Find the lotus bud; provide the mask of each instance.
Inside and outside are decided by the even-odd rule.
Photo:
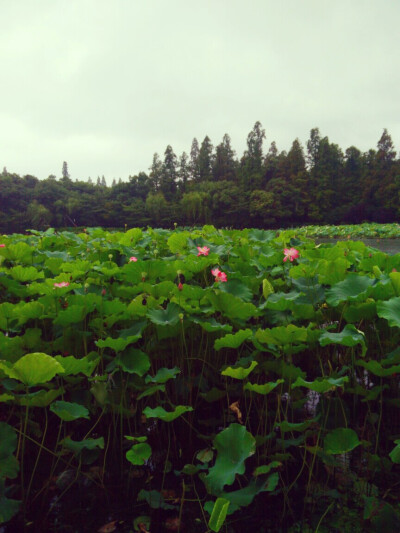
[[[112,254],[109,254],[108,257],[110,261],[111,261],[113,257]]]
[[[179,318],[181,322],[183,322],[184,314],[183,313],[179,313]]]

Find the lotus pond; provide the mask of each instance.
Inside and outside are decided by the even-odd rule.
[[[224,230],[208,226],[193,231],[138,229],[115,233],[93,228],[80,233],[47,231],[0,238],[0,525],[0,531],[109,532],[243,532],[363,532],[400,530],[400,392],[400,254],[390,255],[352,240],[318,245],[302,231]]]

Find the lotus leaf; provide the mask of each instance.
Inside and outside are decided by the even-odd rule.
[[[217,456],[215,464],[209,471],[208,475],[203,479],[210,492],[217,495],[221,493],[225,485],[230,485],[234,482],[236,474],[243,474],[245,470],[245,460],[255,453],[255,438],[247,431],[245,427],[239,424],[232,424],[216,436],[213,442],[217,452]]]
[[[63,401],[56,401],[50,406],[50,410],[54,413],[60,418],[65,421],[70,421],[75,420],[81,418],[85,418],[89,419],[89,411],[83,406],[79,404]]]
[[[357,435],[355,431],[349,428],[337,428],[331,432],[326,435],[324,441],[324,449],[325,453],[334,455],[346,453],[361,445]]]
[[[264,395],[269,394],[273,390],[280,384],[284,382],[284,380],[283,379],[279,379],[275,382],[270,382],[263,384],[254,384],[249,382],[244,385],[244,390],[248,390],[252,392],[256,392],[258,394]]]
[[[50,381],[55,375],[63,372],[64,370],[61,364],[54,358],[44,353],[31,353],[25,355],[12,365],[0,361],[0,369],[4,371],[9,377],[20,381],[29,387]]]
[[[253,333],[249,328],[244,330],[240,330],[234,334],[229,334],[215,341],[214,346],[215,350],[218,350],[222,348],[237,348],[246,340],[252,337]]]
[[[360,344],[362,348],[362,356],[364,356],[366,352],[367,347],[366,346],[365,337],[364,333],[356,329],[354,325],[348,323],[340,333],[323,332],[319,338],[320,346],[325,346],[331,344],[339,344],[345,346],[352,347]]]
[[[158,418],[166,422],[170,422],[174,420],[180,416],[184,413],[189,411],[193,411],[193,408],[190,406],[177,405],[173,411],[167,412],[166,410],[159,406],[153,409],[147,406],[142,413],[148,418]]]
[[[146,443],[139,443],[134,445],[131,449],[126,452],[126,457],[129,462],[134,465],[143,465],[150,458],[152,451],[151,447]]]

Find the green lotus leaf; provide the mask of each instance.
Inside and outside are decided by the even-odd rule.
[[[65,392],[65,388],[61,387],[56,389],[44,390],[44,389],[30,393],[22,395],[15,396],[14,399],[15,402],[22,406],[39,407],[45,407],[49,405],[58,397]]]
[[[127,312],[133,317],[141,317],[139,318],[145,317],[149,309],[153,308],[157,306],[157,301],[151,296],[143,297],[143,294],[140,294],[133,299],[130,303],[127,308]]]
[[[34,251],[31,246],[24,242],[20,241],[15,244],[11,244],[4,250],[5,257],[13,261],[19,262],[27,264],[27,263],[31,263],[31,259]]]
[[[274,344],[278,346],[282,346],[290,344],[295,344],[301,342],[306,342],[308,337],[308,332],[307,328],[297,326],[290,324],[287,326],[281,326],[264,330],[258,329],[255,334],[256,339],[260,342],[266,344]]]
[[[54,318],[53,323],[60,326],[64,327],[81,322],[85,317],[89,311],[84,306],[76,305],[70,305],[67,309],[58,311],[58,315]]]
[[[325,331],[320,335],[319,340],[321,346],[325,346],[331,344],[339,344],[343,346],[353,347],[360,343],[362,350],[362,356],[364,356],[366,352],[367,346],[366,348],[365,336],[363,332],[356,329],[354,325],[348,323],[340,333],[333,333]]]
[[[17,443],[17,436],[15,430],[11,426],[4,422],[0,422],[0,459],[4,459],[12,455],[16,449]]]
[[[368,289],[377,282],[375,279],[353,273],[349,273],[345,280],[341,281],[333,286],[326,292],[326,300],[327,304],[334,307],[338,306],[342,302],[348,302],[346,301],[359,302],[365,300],[368,294]]]
[[[177,289],[177,285],[171,281],[167,280],[156,284],[145,284],[150,285],[147,292],[160,303],[165,301],[165,299],[169,298],[172,293]],[[176,275],[174,271],[174,276]]]
[[[292,388],[301,387],[305,387],[311,390],[315,391],[319,393],[324,393],[328,391],[334,390],[338,387],[344,387],[344,384],[349,381],[349,377],[346,376],[338,378],[320,378],[310,382],[305,381],[302,377],[298,377],[294,383],[292,384]]]
[[[252,361],[249,367],[245,368],[240,366],[234,367],[228,367],[221,372],[221,375],[227,376],[236,379],[242,380],[246,378],[258,364],[256,361]]]
[[[4,371],[6,375],[23,383],[29,387],[50,381],[55,375],[63,372],[64,370],[61,364],[54,358],[44,353],[30,353],[19,359],[14,365],[10,365],[5,362],[0,361],[0,369]]]
[[[176,367],[170,369],[163,367],[162,368],[158,370],[157,374],[153,377],[148,375],[145,379],[146,384],[147,383],[165,383],[170,379],[175,379],[176,375],[180,373],[180,368]]]
[[[193,408],[190,406],[177,405],[173,411],[169,412],[159,406],[153,409],[147,406],[142,413],[148,418],[158,418],[166,422],[172,421],[180,416],[186,412],[193,411]]]
[[[132,228],[127,231],[120,236],[118,240],[119,243],[125,246],[135,246],[138,241],[142,238],[143,234],[142,230],[139,228]]]
[[[5,478],[14,479],[17,477],[19,470],[19,462],[13,454],[5,458],[0,458],[0,479]]]
[[[228,508],[230,504],[229,500],[222,498],[217,498],[214,504],[208,524],[208,527],[212,530],[210,531],[219,532],[224,522],[228,512]]]
[[[81,441],[75,441],[70,438],[71,437],[67,437],[60,442],[65,448],[77,454],[81,453],[83,449],[92,450],[99,448],[100,449],[104,449],[104,436],[96,439],[85,439]]]
[[[388,368],[383,368],[382,364],[375,360],[371,360],[367,362],[362,360],[356,360],[356,364],[363,367],[373,374],[382,377],[390,376],[395,374],[400,373],[400,365],[395,365]]]
[[[258,242],[267,243],[273,240],[276,235],[275,231],[271,230],[256,229],[252,229],[248,232],[248,236],[249,240],[255,241]]]
[[[7,522],[18,512],[20,507],[21,501],[7,498],[5,495],[5,491],[4,480],[0,480],[0,524]]]
[[[270,295],[267,301],[263,304],[263,308],[271,309],[278,311],[284,311],[292,308],[293,301],[299,298],[300,294],[298,291],[292,291],[288,293],[278,292]]]
[[[22,283],[39,279],[44,278],[44,273],[38,271],[35,267],[29,266],[30,267],[25,267],[18,265],[8,270],[12,278]]]
[[[126,452],[126,457],[129,462],[134,465],[144,465],[146,461],[151,457],[152,450],[149,444],[145,443],[139,443],[132,446],[133,447]]]
[[[252,299],[253,295],[252,291],[241,281],[237,279],[231,279],[233,280],[228,279],[228,281],[220,284],[219,289],[224,292],[231,294],[236,297],[240,298],[241,300],[249,302]]]
[[[56,401],[50,406],[50,410],[54,413],[60,418],[65,421],[70,421],[75,420],[81,418],[85,418],[89,419],[89,412],[86,407],[79,404],[63,401]]]
[[[250,303],[244,302],[239,298],[231,294],[216,290],[216,293],[209,293],[208,297],[216,310],[218,310],[224,314],[227,318],[233,319],[248,320],[249,318],[257,316],[258,312],[256,307]]]
[[[211,332],[220,331],[226,331],[230,332],[233,329],[231,325],[227,324],[222,324],[216,321],[214,318],[200,319],[196,317],[191,317],[190,320],[195,323],[200,325],[204,330],[211,333]]]
[[[131,338],[125,339],[127,338],[118,338],[114,339],[110,337],[108,337],[104,340],[95,341],[95,344],[100,348],[110,348],[116,352],[120,352],[124,350],[130,344],[137,341],[141,336],[136,336]]]
[[[179,315],[181,312],[181,308],[177,304],[173,303],[169,303],[166,309],[156,310],[157,309],[152,309],[148,311],[147,316],[153,323],[158,325],[165,326],[172,326],[176,325],[179,321]]]
[[[14,400],[14,396],[6,393],[2,394],[0,394],[0,403],[4,403],[9,401]]]
[[[263,384],[253,384],[249,382],[244,385],[244,390],[248,390],[252,392],[256,392],[258,394],[264,395],[269,394],[273,390],[280,384],[284,382],[284,380],[283,379],[279,379],[275,382],[270,382]]]
[[[246,340],[252,337],[253,333],[249,328],[244,330],[240,330],[234,334],[230,334],[223,336],[225,337],[220,338],[215,341],[214,346],[215,350],[218,350],[222,348],[237,348]]]
[[[171,252],[175,254],[178,253],[183,254],[188,244],[188,238],[190,235],[190,233],[186,231],[179,233],[175,232],[171,234],[167,241],[167,244]]]
[[[363,320],[371,320],[377,315],[376,303],[374,300],[366,299],[368,301],[352,305],[346,306],[343,315],[345,319],[348,323],[357,323]]]
[[[394,297],[387,301],[381,301],[377,302],[376,306],[377,310],[377,315],[381,318],[385,318],[388,322],[390,326],[396,327],[400,327],[400,297]]]
[[[278,424],[278,425],[282,433],[295,431],[298,432],[302,432],[309,428],[312,424],[316,422],[316,419],[309,419],[299,423],[291,423],[287,421],[286,420]]]
[[[269,280],[265,278],[262,283],[262,290],[264,298],[267,299],[270,295],[274,293],[274,289],[273,286]]]
[[[55,356],[55,359],[63,366],[64,370],[60,375],[76,375],[82,373],[89,378],[97,366],[100,360],[99,356],[95,352],[91,352],[91,353],[81,359],[78,359],[73,356]]]
[[[142,376],[148,371],[151,365],[150,360],[148,355],[142,351],[138,349],[133,348],[129,348],[122,353],[120,353],[116,360],[116,364],[121,367],[122,370],[131,374],[136,374]]]
[[[321,259],[313,270],[312,276],[317,275],[319,283],[323,285],[332,285],[336,284],[340,282],[346,278],[347,270],[350,265],[349,261],[343,258],[338,258],[330,262],[329,260]],[[298,269],[304,266],[303,265],[299,265]],[[292,275],[292,270],[290,272]]]
[[[400,297],[400,272],[391,272],[390,274],[389,272],[389,277],[392,283],[396,296]]]
[[[242,507],[249,506],[258,494],[265,491],[270,492],[274,491],[279,481],[279,475],[276,471],[268,477],[266,481],[265,478],[256,478],[251,480],[248,486],[233,492],[222,492],[221,495],[222,496],[230,501],[230,505],[229,514]]]
[[[267,465],[263,465],[256,468],[253,473],[253,476],[256,477],[260,475],[268,474],[273,468],[277,468],[283,464],[279,461],[273,461]]]
[[[400,440],[396,440],[393,442],[397,445],[393,449],[389,454],[390,457],[393,463],[400,464]]]
[[[119,331],[120,336],[114,339],[108,336],[105,340],[99,340],[94,343],[99,347],[103,348],[107,347],[112,349],[116,352],[120,352],[124,350],[130,344],[134,343],[142,337],[142,332],[145,327],[148,323],[143,321],[137,323],[130,328]]]
[[[44,305],[37,301],[31,301],[33,302],[24,303],[15,310],[15,314],[18,318],[20,326],[29,320],[39,318],[44,314]]]
[[[103,302],[103,306],[102,311],[104,316],[123,313],[123,312],[127,311],[127,307],[125,303],[124,303],[118,299],[114,299],[112,300],[106,300]]]
[[[255,438],[248,432],[244,426],[235,423],[231,425],[216,436],[213,442],[217,452],[217,457],[214,466],[209,469],[209,474],[204,477],[204,481],[210,493],[218,495],[223,489],[224,485],[231,485],[235,480],[236,474],[243,474],[245,470],[245,460],[255,453]]]
[[[335,455],[349,452],[361,444],[358,438],[357,433],[353,430],[349,428],[337,428],[326,435],[324,441],[324,451],[328,454]]]
[[[151,386],[146,389],[137,396],[137,400],[139,400],[147,396],[150,396],[154,394],[159,391],[164,392],[165,392],[165,385],[153,385],[155,386]]]
[[[5,303],[0,304],[0,328],[4,330],[8,330],[8,321],[14,317],[14,305],[8,302],[3,302]]]
[[[200,396],[208,402],[211,403],[215,401],[217,401],[226,396],[226,392],[225,390],[221,390],[215,387],[214,387],[205,393],[200,393]]]

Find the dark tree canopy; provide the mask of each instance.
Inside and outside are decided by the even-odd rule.
[[[100,226],[114,228],[128,226],[152,226],[173,227],[174,222],[181,225],[196,225],[212,223],[218,226],[247,227],[281,227],[306,224],[378,222],[394,222],[399,218],[400,176],[400,161],[389,133],[385,128],[375,148],[363,153],[354,145],[343,150],[316,128],[311,129],[305,150],[297,138],[288,151],[279,151],[274,140],[264,152],[265,131],[260,122],[256,122],[247,137],[247,148],[242,156],[238,159],[232,146],[230,136],[226,133],[215,148],[207,134],[201,144],[194,138],[188,155],[184,152],[178,159],[171,145],[166,146],[163,159],[155,152],[148,174],[144,171],[129,177],[127,181],[113,179],[109,187],[103,174],[95,180],[71,180],[67,162],[62,164],[62,176],[59,180],[53,175],[42,181],[29,174],[22,177],[11,173],[4,167],[0,177],[0,231],[5,233],[22,232],[29,228],[40,229],[76,226]]]

